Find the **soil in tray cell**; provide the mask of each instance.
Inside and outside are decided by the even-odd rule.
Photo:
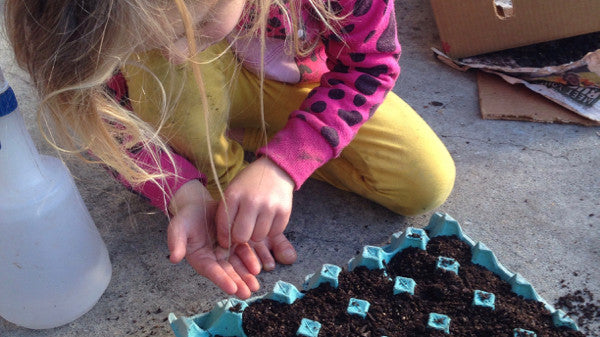
[[[503,281],[496,275],[481,266],[472,264],[470,247],[455,237],[435,237],[430,240],[425,251],[415,248],[408,248],[394,256],[387,266],[387,275],[381,270],[369,270],[361,266],[350,272],[345,270],[340,273],[338,289],[326,283],[306,292],[304,297],[289,305],[265,299],[250,304],[243,312],[243,327],[249,337],[268,337],[295,336],[301,320],[305,318],[319,322],[321,326],[319,336],[343,337],[354,336],[366,337],[441,336],[513,336],[515,328],[533,331],[539,336],[586,336],[581,332],[555,327],[550,314],[541,302],[524,299],[513,293],[509,284]],[[393,294],[393,279],[397,276],[412,278],[416,283],[414,296],[407,293]],[[351,297],[367,301],[371,304],[365,318],[347,313],[346,309]],[[426,325],[431,312],[450,317],[449,334]],[[494,308],[473,305],[475,290],[495,294]],[[454,258],[460,265],[458,274],[435,267],[439,256]]]

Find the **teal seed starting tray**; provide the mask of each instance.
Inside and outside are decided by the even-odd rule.
[[[349,260],[347,268],[351,271],[360,266],[370,269],[383,269],[385,273],[386,266],[395,255],[409,247],[413,247],[426,250],[430,238],[441,236],[455,236],[468,245],[471,249],[472,257],[471,262],[481,266],[497,275],[511,286],[512,292],[527,299],[541,302],[551,314],[553,323],[557,327],[565,327],[572,330],[578,330],[577,324],[561,310],[557,310],[538,295],[533,286],[517,273],[513,273],[500,264],[492,251],[480,242],[476,242],[464,234],[458,222],[447,214],[435,213],[431,218],[428,225],[423,229],[409,227],[403,232],[399,232],[392,235],[390,244],[383,247],[365,246],[360,254]],[[234,298],[219,301],[211,311],[188,317],[176,317],[172,312],[168,317],[173,331],[177,337],[247,336],[242,327],[242,314],[249,304],[259,299],[268,299],[290,305],[305,295],[293,285],[283,281],[277,281],[270,293],[244,301]],[[330,264],[324,264],[317,273],[307,275],[302,286],[305,291],[316,288],[326,282],[334,288],[338,288],[338,276],[343,268]],[[448,334],[452,323],[452,317],[433,312],[428,314],[427,327]],[[298,324],[296,336],[317,337],[321,328],[321,322],[304,318]],[[359,298],[351,298],[347,307],[347,314],[365,318],[369,310],[370,302]],[[394,280],[393,295],[404,293],[413,294],[418,284],[411,278],[396,276]],[[495,294],[475,289],[472,305],[491,309],[495,308]],[[461,265],[452,258],[439,256],[435,267],[458,274]],[[513,336],[537,336],[534,332],[515,326],[513,330]]]

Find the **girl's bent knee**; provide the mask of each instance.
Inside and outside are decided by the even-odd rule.
[[[442,205],[446,201],[452,190],[454,182],[454,178],[452,181],[446,181],[435,186],[415,193],[407,205],[404,206],[401,215],[412,216],[424,213],[435,209]]]
[[[387,196],[385,201],[380,201],[380,204],[399,214],[407,216],[412,216],[424,213],[435,209],[443,204],[449,196],[454,186],[456,172],[454,163],[449,155],[446,161],[429,170],[422,170],[419,174],[414,176],[402,186],[393,192],[386,193]]]

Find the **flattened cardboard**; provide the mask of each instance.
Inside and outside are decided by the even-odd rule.
[[[600,31],[600,0],[512,0],[512,9],[496,5],[500,3],[510,3],[510,0],[430,0],[440,36],[443,51],[453,58],[459,58],[533,44]]]
[[[594,121],[581,116],[531,91],[521,84],[512,85],[506,82],[499,77],[482,71],[477,71],[477,78],[479,96],[480,110],[483,119],[525,121],[549,123],[574,124],[588,126],[600,126],[600,122]]]

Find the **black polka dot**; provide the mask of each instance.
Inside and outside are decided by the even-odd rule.
[[[367,34],[367,35],[364,40],[364,43],[367,43],[373,36],[376,32],[377,31],[373,30],[371,31]]]
[[[134,154],[138,154],[144,148],[142,144],[137,144],[132,147],[128,149],[128,152]],[[1,149],[1,145],[0,147]]]
[[[336,15],[340,15],[342,13],[343,9],[342,5],[337,1],[331,1],[330,4],[331,11]]]
[[[333,147],[337,147],[339,144],[339,136],[336,130],[330,127],[326,126],[325,126],[321,128],[321,134],[329,144]]]
[[[364,15],[369,11],[372,5],[372,0],[356,0],[354,5],[353,14],[356,17]]]
[[[277,27],[281,26],[281,22],[277,17],[273,17],[268,20],[268,24],[273,27]]]
[[[311,98],[315,93],[316,95],[317,90],[313,89],[308,93],[307,98]]]
[[[344,64],[340,61],[338,60],[336,64],[334,65],[333,70],[334,72],[343,73],[348,73],[350,67]]]
[[[366,54],[364,53],[350,53],[349,55],[352,61],[355,62],[361,62],[365,60],[366,56]]]
[[[354,24],[351,24],[344,26],[341,31],[343,33],[350,33],[354,30],[355,26]]]
[[[339,109],[338,114],[342,120],[344,120],[349,126],[353,126],[361,122],[363,119],[362,115],[357,111],[354,110],[350,111]]]
[[[312,112],[316,113],[320,113],[324,111],[327,107],[327,103],[323,101],[317,101],[312,104],[310,108]]]
[[[301,75],[307,73],[312,73],[312,69],[309,67],[303,64],[301,64],[297,66]]]
[[[359,92],[360,91],[363,94],[367,95],[371,95],[377,91],[377,89],[381,83],[375,78],[371,76],[364,74],[359,76],[355,82],[355,86]]]
[[[335,89],[330,89],[328,93],[328,97],[332,99],[337,99],[335,100],[343,99],[345,96],[345,92],[341,89],[333,88]]]
[[[329,36],[329,40],[337,42],[341,42],[342,41],[340,37],[338,35],[334,34],[330,34]]]
[[[376,45],[376,49],[381,52],[391,52],[396,51],[396,39],[397,41],[396,34],[397,30],[395,16],[391,14],[389,20],[388,25],[381,35],[378,39]]]
[[[379,106],[379,104],[375,104],[377,105],[373,105],[369,110],[369,117],[372,117],[378,108]]]
[[[309,14],[313,19],[320,20],[320,16],[319,15],[314,7],[309,7],[308,12]]]
[[[295,117],[304,121],[306,121],[306,116],[303,114],[296,114]]]
[[[356,94],[353,100],[354,105],[357,107],[359,107],[365,104],[366,103],[366,99],[363,95],[359,94]]]
[[[386,65],[382,64],[383,65],[379,65],[372,67],[368,68],[358,67],[356,69],[361,72],[377,77],[382,74],[384,74],[388,72],[388,68]]]
[[[327,80],[327,83],[332,86],[339,84],[343,84],[344,82],[342,80],[335,78],[331,78]]]

